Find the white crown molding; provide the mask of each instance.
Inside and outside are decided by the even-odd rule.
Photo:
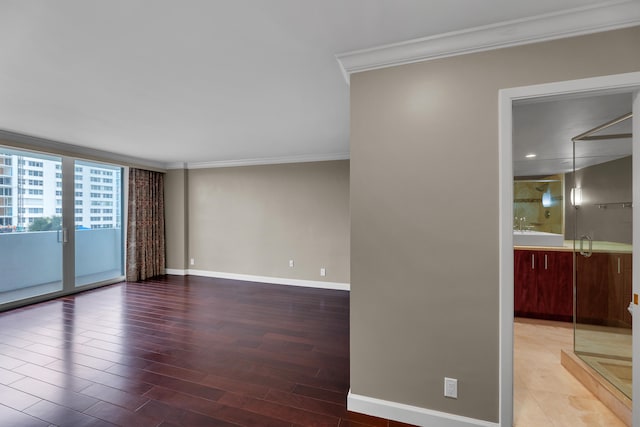
[[[350,158],[350,154],[348,153],[335,153],[319,155],[312,155],[290,156],[279,157],[257,158],[233,160],[211,161],[205,162],[169,163],[164,166],[168,169],[194,169],[213,168],[234,167],[259,165],[278,164],[297,163],[342,160],[346,160]]]
[[[351,411],[411,424],[423,426],[456,427],[498,427],[497,423],[457,415],[394,402],[352,393],[350,389],[347,398],[347,409]]]
[[[23,134],[6,130],[0,130],[0,145],[10,146],[10,147],[37,152],[42,152],[50,154],[58,154],[82,157],[90,160],[94,160],[106,162],[113,162],[125,166],[140,168],[140,167],[156,171],[164,172],[166,168],[164,163],[119,154],[105,151],[71,144]]]
[[[184,270],[180,269],[165,269],[165,274],[178,275],[190,275],[206,277],[228,279],[242,281],[255,282],[282,285],[337,290],[350,291],[350,283],[317,281],[311,280],[296,279],[266,276],[262,276],[214,271],[204,270],[188,269]]]
[[[503,48],[569,37],[623,28],[640,25],[640,0],[622,0],[597,5],[571,9],[563,11],[452,32],[366,49],[338,54],[336,58],[348,83],[350,74],[399,65]]]
[[[187,167],[187,163],[185,162],[168,162],[170,163],[166,163],[165,166],[167,170],[176,169],[186,169]]]

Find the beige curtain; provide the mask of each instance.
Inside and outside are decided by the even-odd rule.
[[[128,218],[127,239],[126,281],[138,281],[165,273],[165,244],[164,211],[164,174],[140,169],[130,168],[129,174]]]

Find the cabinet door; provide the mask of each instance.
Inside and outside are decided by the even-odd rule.
[[[610,258],[610,273],[609,302],[609,318],[611,326],[626,327],[631,327],[631,316],[627,309],[628,305],[632,298],[632,291],[631,280],[632,274],[631,270],[632,266],[632,254],[627,254],[620,253],[616,254],[612,254]]]
[[[538,299],[536,287],[536,275],[537,269],[536,251],[518,250],[514,250],[514,310],[516,316],[526,316],[537,312],[538,303]]]
[[[627,308],[629,305],[633,298],[632,279],[632,254],[625,254],[622,256],[623,262],[623,284],[622,307],[622,322],[625,327],[632,328],[632,320],[631,315]]]
[[[538,275],[537,279],[538,299],[538,308],[540,313],[546,318],[556,320],[571,321],[573,316],[573,254],[570,252],[552,251],[538,252]]]
[[[610,270],[609,266],[610,260],[610,255],[606,253],[593,253],[590,257],[576,256],[576,280],[579,285],[576,291],[576,321],[580,323],[584,323],[605,325],[608,324],[609,303],[609,292]]]

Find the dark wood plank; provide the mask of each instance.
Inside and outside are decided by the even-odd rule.
[[[4,368],[0,368],[0,384],[8,385],[24,377],[24,376],[17,373]]]
[[[23,377],[28,377],[42,381],[53,385],[60,386],[73,391],[78,392],[88,387],[93,384],[92,382],[58,371],[49,368],[28,363],[14,369],[14,373],[22,374]]]
[[[124,392],[120,390],[99,384],[94,384],[82,390],[81,393],[88,396],[134,411],[143,406],[149,401],[147,399],[141,396],[136,395]]]
[[[162,276],[138,283],[121,283],[6,312],[0,314],[0,419],[10,421],[10,425],[147,426],[256,426],[277,427],[342,426],[365,427],[398,425],[382,419],[346,411],[346,397],[349,387],[349,293],[341,291],[303,288],[188,276]]]
[[[0,404],[0,419],[4,425],[15,427],[49,427],[50,423],[43,421],[19,411]]]
[[[147,400],[149,401],[135,411],[141,415],[152,417],[157,417],[165,421],[166,424],[179,425],[184,415],[185,410],[165,403],[154,400]]]
[[[16,410],[21,411],[38,402],[42,399],[22,391],[13,388],[8,386],[0,385],[0,402],[4,405],[11,408]]]
[[[62,426],[87,427],[113,427],[113,424],[104,421],[99,419],[73,410],[66,407],[55,404],[46,400],[43,400],[38,403],[27,408],[24,412],[27,414],[55,425]]]
[[[71,391],[73,390],[66,389],[32,378],[24,378],[10,385],[11,388],[19,390],[29,394],[69,408],[80,412],[94,405],[99,400]]]
[[[346,396],[344,393],[327,390],[319,388],[312,387],[300,384],[297,384],[292,393],[296,394],[342,405],[344,405],[346,400]]]
[[[70,362],[57,361],[46,366],[49,368],[62,372],[67,372],[72,375],[81,378],[100,384],[134,394],[142,394],[150,389],[152,385],[147,383],[131,380],[127,377],[113,374],[109,372],[97,370],[92,368]]]
[[[122,426],[151,427],[157,426],[163,420],[152,416],[138,414],[120,406],[114,405],[105,401],[100,401],[95,405],[83,412],[86,414],[113,424]]]

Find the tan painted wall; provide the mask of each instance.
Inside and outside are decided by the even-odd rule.
[[[498,89],[640,70],[640,28],[636,28],[431,61],[355,74],[351,78],[351,387],[353,393],[490,421],[498,421],[499,340],[498,143]],[[443,377],[459,378],[459,399],[443,398]]]
[[[285,278],[346,283],[350,282],[349,267],[349,160],[226,168],[188,170],[188,258],[196,259],[192,269]],[[320,267],[326,268],[326,277],[320,277]],[[289,258],[294,260],[294,269],[288,266]]]
[[[186,251],[188,242],[187,205],[187,171],[183,169],[177,170],[168,170],[165,176],[165,218],[166,250],[166,264],[168,269],[177,269],[182,270],[187,268],[186,255]]]

